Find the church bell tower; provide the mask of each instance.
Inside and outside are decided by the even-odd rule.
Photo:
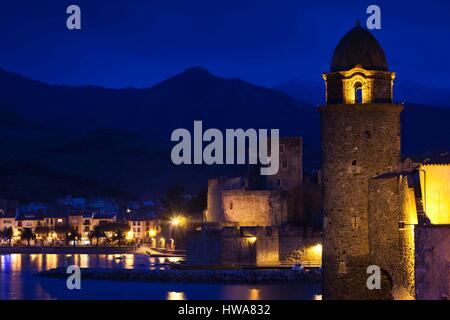
[[[379,174],[395,170],[400,162],[400,113],[404,107],[393,103],[393,85],[395,73],[389,71],[385,55],[383,49],[369,31],[357,25],[348,32],[340,41],[333,54],[330,72],[322,74],[326,84],[326,105],[319,108],[321,119],[321,130],[324,228],[323,237],[323,299],[367,299],[374,298],[376,293],[366,287],[367,276],[367,269],[370,264],[368,217],[368,197],[369,179]]]

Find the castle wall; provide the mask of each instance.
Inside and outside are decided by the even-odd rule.
[[[187,248],[188,264],[215,265],[242,265],[271,264],[279,262],[279,240],[277,228],[247,227],[238,228],[234,227],[225,227],[221,229],[205,229],[193,232],[189,236],[189,242]]]
[[[279,169],[278,174],[267,176],[268,186],[272,188],[278,188],[282,190],[286,190],[299,189],[302,185],[303,176],[302,159],[302,137],[281,137],[279,143]]]
[[[224,221],[237,223],[241,226],[279,226],[287,221],[287,205],[286,198],[282,196],[282,191],[278,190],[227,190],[223,192]]]
[[[231,189],[242,189],[244,182],[241,177],[231,178],[222,178],[209,179],[208,184],[207,207],[205,218],[206,222],[223,222],[224,218],[223,215],[222,198],[222,194],[224,190]]]
[[[437,226],[417,226],[415,231],[416,259],[416,295],[418,300],[430,300],[449,299],[450,295],[450,225],[441,225]]]
[[[302,224],[310,228],[318,229],[322,230],[323,219],[322,214],[322,188],[321,184],[320,172],[317,177],[318,181],[313,181],[309,178],[304,180],[302,196],[303,206]]]
[[[302,188],[298,188],[283,192],[286,198],[287,212],[287,222],[294,223],[307,223],[307,217],[305,216],[303,195],[304,189]]]
[[[198,231],[193,231],[188,234],[187,237],[188,240],[186,249],[187,251],[187,263],[192,264],[211,265],[222,264],[221,255],[222,252],[221,247],[221,235],[220,230],[216,229],[210,230],[205,230]]]
[[[280,261],[286,263],[299,263],[304,266],[319,267],[322,263],[322,236],[320,232],[313,233],[305,235],[303,228],[291,229],[293,228],[284,228],[280,230],[279,244],[280,252]]]

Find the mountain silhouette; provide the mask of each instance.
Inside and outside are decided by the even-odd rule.
[[[315,129],[309,126],[310,117],[318,117],[312,106],[274,90],[248,83],[239,79],[226,79],[214,76],[201,67],[194,67],[146,89],[109,89],[91,86],[73,87],[68,86],[50,85],[0,70],[0,102],[19,113],[27,120],[33,121],[52,128],[61,128],[69,132],[85,132],[102,128],[130,129],[146,136],[158,137],[166,141],[170,140],[170,133],[177,128],[192,128],[194,120],[203,120],[205,126],[217,128],[280,128],[283,135],[291,135],[303,130],[306,137]],[[290,116],[295,116],[300,125],[292,123]],[[317,140],[314,134],[311,138]]]
[[[8,123],[24,136],[21,140],[1,133],[0,140],[5,151],[0,157],[0,161],[12,161],[34,165],[59,173],[91,180],[137,196],[161,192],[172,184],[183,184],[195,190],[205,186],[208,178],[218,175],[234,173],[245,169],[227,166],[176,166],[171,163],[170,150],[174,144],[170,140],[171,132],[179,127],[193,131],[193,120],[202,120],[204,129],[211,128],[225,129],[230,128],[279,128],[281,135],[302,135],[313,150],[319,141],[318,113],[312,106],[284,94],[279,91],[254,85],[239,79],[226,79],[214,76],[201,67],[193,67],[151,87],[142,89],[127,88],[121,89],[110,89],[92,86],[76,87],[46,84],[0,69],[0,102],[5,106],[4,112],[10,114]]]
[[[138,89],[134,88],[113,89],[91,86],[50,85],[0,69],[0,137],[0,164],[5,168],[29,168],[39,173],[39,177],[49,176],[58,178],[32,179],[26,183],[27,189],[19,188],[25,177],[14,170],[17,179],[5,169],[9,181],[14,180],[16,188],[8,189],[7,196],[20,198],[24,195],[49,198],[71,193],[75,196],[81,193],[78,187],[81,181],[88,181],[82,195],[120,194],[126,197],[160,194],[169,187],[176,184],[183,184],[191,194],[206,186],[207,179],[219,175],[234,174],[243,170],[243,166],[176,166],[171,163],[170,151],[174,143],[170,141],[172,130],[179,128],[185,128],[192,132],[194,120],[203,120],[203,129],[252,128],[279,129],[282,136],[304,136],[304,164],[306,169],[317,169],[320,165],[320,129],[319,114],[314,106],[302,101],[311,99],[305,94],[298,99],[278,90],[255,85],[236,78],[229,79],[218,77],[200,67],[192,67],[149,88]],[[406,104],[402,119],[403,155],[418,154],[434,149],[450,149],[448,123],[450,119],[450,109],[440,108],[417,104]],[[63,188],[58,187],[64,179],[72,181]],[[308,93],[313,94],[314,86],[310,86]]]

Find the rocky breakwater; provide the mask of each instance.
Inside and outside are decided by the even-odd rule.
[[[295,282],[300,283],[319,283],[321,280],[321,273],[317,270],[312,270],[308,271],[302,270],[276,269],[256,269],[248,270],[244,269],[222,270],[187,270],[177,269],[155,270],[120,269],[98,268],[81,268],[81,275],[82,279],[132,281],[164,282],[207,283],[289,283]],[[43,277],[65,278],[69,277],[65,268],[57,268],[37,273],[36,276]]]

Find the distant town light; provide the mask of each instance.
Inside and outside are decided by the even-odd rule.
[[[186,297],[184,292],[180,292],[170,291],[168,292],[167,293],[167,300],[186,300]]]
[[[127,232],[126,235],[126,240],[132,240],[133,238],[133,230],[132,232],[131,230]]]
[[[185,218],[181,216],[176,216],[171,219],[171,224],[174,226],[180,226],[184,224],[185,222]]]
[[[156,230],[152,229],[149,231],[149,235],[151,238],[155,237],[157,233],[156,234]]]

